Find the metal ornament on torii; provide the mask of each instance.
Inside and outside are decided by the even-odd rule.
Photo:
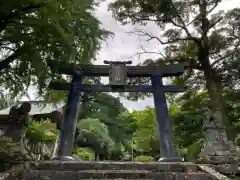
[[[172,129],[166,101],[165,92],[183,92],[184,90],[183,86],[163,85],[162,78],[172,76],[181,76],[184,72],[184,64],[176,64],[156,66],[127,66],[127,64],[131,64],[131,61],[124,62],[120,61],[104,61],[104,63],[109,65],[82,65],[68,64],[56,66],[56,62],[53,61],[48,63],[53,71],[57,71],[62,74],[68,75],[72,75],[72,79],[71,83],[62,83],[54,81],[50,82],[49,88],[57,90],[64,90],[69,91],[67,104],[63,122],[59,137],[57,142],[52,160],[73,160],[72,156],[72,152],[74,141],[78,111],[80,107],[80,98],[81,92],[152,92],[156,111],[156,117],[160,142],[160,157],[159,161],[172,162],[178,162],[182,160],[173,147]],[[105,76],[109,76],[109,85],[83,84],[83,77],[90,76],[96,77]],[[126,85],[125,82],[127,77],[150,77],[152,85],[140,85],[136,86]],[[58,66],[58,69],[53,68]]]

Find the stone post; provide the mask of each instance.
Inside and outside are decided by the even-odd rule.
[[[236,148],[230,140],[229,142],[227,137],[226,130],[226,129],[222,123],[220,115],[217,110],[214,114],[213,114],[211,110],[207,108],[206,107],[203,111],[204,115],[204,120],[203,131],[205,135],[206,143],[204,147],[199,155],[200,159],[199,159],[202,163],[219,164],[217,165],[227,164],[231,164],[239,160],[239,155],[240,155]]]

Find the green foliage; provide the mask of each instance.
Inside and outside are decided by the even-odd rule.
[[[26,135],[25,135],[30,142],[34,144],[38,144],[36,143],[41,142],[47,143],[54,142],[56,139],[58,132],[58,131],[56,128],[56,124],[53,123],[49,120],[43,120],[39,122],[38,122],[31,120],[29,123],[28,127],[26,131]]]
[[[134,133],[133,135],[134,149],[136,149],[136,150],[152,154],[154,154],[157,152],[159,152],[159,137],[158,137],[156,121],[155,114],[155,110],[152,108],[147,108],[142,111],[135,111],[131,113],[132,117],[135,119],[137,127],[137,129]]]
[[[236,139],[235,137],[235,141],[236,145],[240,146],[240,134],[237,134]]]
[[[100,27],[100,22],[94,17],[94,10],[97,6],[97,2],[93,0],[72,0],[68,1],[62,0],[53,0],[49,1],[39,0],[19,0],[21,1],[10,0],[1,3],[0,12],[1,12],[0,19],[0,51],[1,69],[0,86],[15,94],[24,93],[30,84],[37,86],[41,90],[46,87],[46,83],[50,76],[53,78],[53,74],[50,74],[46,64],[46,60],[55,60],[62,63],[70,62],[83,63],[89,63],[95,56],[101,46],[101,42],[110,34]],[[42,95],[43,91],[38,92]]]
[[[174,100],[173,104],[169,107],[169,111],[173,124],[174,138],[177,146],[180,146],[179,149],[184,148],[182,147],[187,147],[196,141],[203,136],[202,131],[198,128],[203,126],[203,117],[201,111],[201,109],[207,106],[207,102],[208,98],[206,92],[196,92],[188,91],[179,97]]]
[[[91,95],[85,94],[86,97],[84,98],[88,99],[84,104],[83,108],[83,112],[81,114],[81,118],[88,117],[101,119],[106,121],[110,119],[110,118],[114,118],[119,114],[122,112],[126,111],[125,107],[122,104],[119,99],[105,93],[97,93]]]
[[[116,161],[124,159],[128,154],[124,145],[120,143],[116,143],[111,147],[110,147],[109,151],[109,155],[111,160],[115,160]]]
[[[188,161],[195,161],[205,140],[200,128],[203,123],[203,117],[200,110],[210,103],[215,108],[220,108],[222,112],[228,115],[230,124],[234,125],[236,132],[239,130],[240,114],[239,93],[239,40],[240,30],[232,23],[239,13],[238,7],[227,12],[219,12],[212,14],[222,1],[180,1],[175,0],[157,1],[150,0],[146,1],[138,0],[114,0],[109,6],[115,18],[122,23],[138,23],[146,25],[150,22],[156,23],[160,29],[160,34],[153,34],[138,29],[133,33],[146,40],[154,40],[165,47],[163,55],[155,60],[147,59],[142,65],[159,65],[163,63],[183,63],[187,65],[183,76],[175,78],[170,78],[172,85],[185,84],[187,91],[180,95],[168,95],[169,111],[173,127],[173,134],[176,148]],[[11,0],[2,2],[0,9],[0,33],[0,63],[2,74],[0,78],[0,84],[1,88],[15,94],[22,93],[31,84],[39,86],[39,94],[54,101],[62,100],[66,97],[66,93],[43,91],[49,78],[56,79],[60,81],[68,81],[69,79],[49,71],[46,65],[46,60],[56,60],[56,67],[69,62],[82,63],[88,63],[95,58],[101,43],[110,33],[100,27],[100,23],[94,16],[94,9],[98,7],[98,1],[88,0],[57,0],[46,1],[25,0],[15,1]],[[74,152],[75,156],[87,160],[92,160],[98,155],[104,156],[104,159],[116,160],[131,159],[132,155],[136,161],[153,161],[159,158],[160,148],[154,108],[147,108],[141,111],[128,112],[119,99],[104,93],[89,93],[83,95],[83,104],[77,127],[77,134]],[[32,144],[40,142],[54,142],[57,134],[56,125],[48,121],[35,122],[31,121],[25,134]],[[2,107],[15,100],[10,97],[9,100],[2,95]],[[149,83],[149,79],[136,78],[132,80],[137,83]],[[83,81],[100,83],[99,78],[87,78]],[[11,150],[15,145],[7,141],[3,143]],[[134,94],[134,98],[143,97],[149,94]],[[239,144],[239,134],[234,140]],[[6,159],[7,155],[5,150],[2,157]],[[9,155],[14,153],[10,150]]]
[[[4,136],[1,136],[0,139],[0,145],[1,143],[0,150],[0,172],[1,172],[9,168],[14,165],[19,164],[22,160],[23,162],[24,158],[21,154],[19,145],[13,142],[12,139]]]
[[[135,157],[134,161],[139,162],[150,162],[154,161],[154,158],[150,156],[146,156],[143,155]]]
[[[187,91],[181,95],[176,95],[167,96],[170,104],[169,109],[173,126],[173,132],[176,148],[184,154],[187,155],[186,159],[192,160],[196,158],[203,143],[203,134],[199,127],[202,127],[203,117],[201,113],[201,109],[209,105],[213,111],[220,109],[225,124],[231,137],[235,136],[239,129],[239,104],[236,100],[239,96],[239,66],[240,37],[240,31],[234,23],[239,13],[239,8],[235,8],[226,12],[221,11],[213,12],[223,1],[179,1],[175,0],[159,1],[146,1],[138,0],[134,1],[128,0],[115,0],[108,5],[116,20],[123,24],[139,24],[148,25],[148,23],[155,23],[159,28],[160,34],[154,34],[147,30],[136,29],[131,33],[137,35],[142,41],[153,41],[165,48],[156,60],[148,59],[142,65],[160,65],[163,63],[184,63],[186,66],[184,75],[179,77],[169,78],[172,85],[185,84]],[[147,153],[153,148],[149,141],[156,136],[156,128],[150,126],[154,124],[154,115],[145,109],[144,111],[139,111],[136,119],[147,123],[146,125],[138,127],[133,136],[135,142],[136,150]],[[141,83],[149,83],[149,81],[140,80]],[[147,51],[138,53],[151,53]],[[145,96],[144,93],[138,97]],[[235,128],[231,128],[234,124]],[[137,121],[138,126],[140,121]],[[236,141],[239,141],[237,136]]]
[[[120,143],[127,144],[136,128],[135,122],[131,116],[131,115],[125,108],[122,104],[119,99],[107,94],[103,93],[97,93],[99,94],[94,94],[88,97],[84,97],[87,99],[91,99],[83,103],[82,110],[80,114],[80,119],[89,118],[98,119],[108,127],[109,134],[116,143]]]
[[[81,146],[85,146],[89,147],[95,151],[96,152],[100,153],[104,152],[107,153],[107,150],[112,146],[114,142],[113,141],[109,135],[108,129],[106,125],[99,120],[97,119],[93,119],[89,118],[87,119],[83,119],[79,121],[77,125],[78,129],[77,145],[78,143],[80,147]]]
[[[87,148],[75,148],[73,152],[73,156],[77,158],[79,158],[83,160],[89,161],[94,160],[94,153],[91,149]]]
[[[101,95],[102,101],[97,101],[98,97],[92,96],[92,101],[86,101],[84,113],[79,115],[86,118],[79,119],[77,126],[77,135],[75,143],[74,155],[77,159],[92,160],[98,156],[105,157],[101,159],[117,161],[122,160],[128,161],[131,160],[143,162],[154,161],[158,159],[160,154],[160,147],[157,129],[155,109],[149,107],[139,111],[128,112],[122,105],[120,102],[118,106],[114,107],[113,102],[118,102],[114,97],[107,97],[106,99]],[[195,92],[189,90],[181,95],[177,96],[168,96],[170,104],[169,107],[169,111],[172,123],[174,140],[174,144],[178,152],[184,157],[185,161],[196,161],[199,153],[202,147],[205,143],[205,139],[201,130],[203,122],[203,117],[201,113],[201,109],[206,106],[209,97],[205,91]],[[27,130],[26,135],[30,140],[31,143],[37,143],[42,141],[46,143],[53,143],[55,140],[57,132],[56,125],[52,123],[48,120],[48,121],[35,122],[31,121]],[[235,118],[240,116],[238,108],[233,108],[238,106],[231,94],[226,94],[225,98],[228,99],[229,108],[228,109],[230,119],[235,119],[233,124],[239,129],[239,120]],[[239,145],[239,134],[234,141]],[[115,113],[107,113],[112,109]],[[110,99],[115,100],[109,103]]]
[[[200,153],[202,148],[203,148],[204,139],[198,139],[197,141],[187,147],[183,149],[181,149],[182,156],[184,157],[185,161],[188,161],[193,162],[197,160],[198,158],[199,153]]]

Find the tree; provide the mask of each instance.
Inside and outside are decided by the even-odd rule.
[[[84,94],[88,97],[83,98],[84,103],[83,103],[81,112],[80,113],[79,117],[80,119],[89,118],[94,118],[98,119],[108,127],[108,132],[109,130],[110,135],[116,143],[121,143],[128,144],[127,140],[131,139],[131,135],[135,130],[134,120],[132,118],[130,114],[120,101],[120,99],[104,93],[98,93],[94,94]]]
[[[102,160],[106,158],[110,148],[112,147],[114,142],[113,141],[109,135],[108,129],[106,125],[99,121],[101,120],[88,118],[89,119],[83,119],[79,121],[77,125],[78,131],[78,136],[76,142],[78,146],[83,147],[87,147],[92,149],[95,153],[95,159],[99,157]]]
[[[151,108],[147,108],[142,111],[135,111],[131,113],[132,117],[134,118],[136,122],[137,128],[133,135],[132,139],[134,146],[135,151],[141,155],[146,155],[151,156],[156,158],[159,157],[160,148],[159,139],[156,122],[155,109]]]
[[[82,98],[82,106],[81,110],[79,114],[79,123],[84,119],[96,119],[106,126],[108,131],[109,137],[114,141],[114,147],[110,147],[107,152],[108,159],[115,160],[119,160],[126,156],[126,153],[132,151],[129,142],[131,143],[132,135],[136,128],[135,121],[127,110],[120,101],[119,98],[114,98],[116,97],[103,93],[91,93],[89,94],[85,93]],[[81,128],[82,127],[78,126],[77,133],[81,132]]]
[[[101,43],[110,33],[100,27],[100,22],[94,17],[93,13],[94,9],[97,5],[97,1],[91,0],[74,0],[66,1],[62,0],[58,1],[54,0],[49,1],[39,0],[23,0],[17,1],[11,0],[9,1],[5,0],[1,2],[0,13],[0,71],[1,69],[0,85],[5,91],[7,90],[16,94],[22,93],[31,85],[37,86],[41,90],[46,87],[47,79],[51,76],[53,79],[53,74],[50,74],[45,61],[54,60],[63,63],[69,62],[84,63],[89,63],[95,56],[100,47]],[[42,90],[38,93],[42,94]]]
[[[201,128],[203,125],[203,117],[201,109],[206,106],[208,99],[207,92],[186,92],[184,95],[174,99],[174,103],[170,105],[169,110],[173,126],[173,134],[176,147],[181,155],[183,156],[186,161],[194,161],[198,158],[198,154],[200,153],[202,146],[205,141]]]
[[[156,23],[162,32],[162,34],[155,35],[145,31],[139,30],[135,32],[138,36],[145,37],[147,41],[153,40],[165,46],[165,52],[164,57],[159,58],[161,62],[184,62],[189,69],[182,78],[186,80],[193,78],[195,79],[195,84],[199,84],[204,83],[208,91],[209,103],[213,113],[220,111],[221,116],[218,120],[223,122],[230,129],[232,126],[228,119],[225,109],[225,103],[222,96],[225,88],[224,78],[223,74],[226,73],[230,75],[229,65],[234,56],[239,52],[240,46],[239,36],[240,30],[234,23],[239,13],[239,9],[236,8],[225,13],[222,11],[213,14],[215,9],[217,8],[222,1],[220,0],[213,0],[209,1],[205,0],[189,1],[174,0],[160,1],[146,1],[138,0],[134,1],[126,0],[115,0],[110,6],[115,18],[124,24],[129,23],[140,23],[145,25],[149,22]]]
[[[115,117],[119,114],[123,112],[128,111],[126,109],[120,101],[120,99],[108,94],[104,93],[95,93],[89,94],[85,93],[83,96],[84,105],[82,106],[83,110],[80,114],[81,118],[88,117],[103,119]]]

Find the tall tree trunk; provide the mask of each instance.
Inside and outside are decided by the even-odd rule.
[[[199,53],[198,57],[202,65],[206,82],[206,87],[208,91],[209,99],[210,97],[209,105],[213,113],[218,115],[216,120],[220,121],[226,127],[227,131],[228,137],[230,140],[234,139],[235,135],[235,129],[232,124],[229,120],[226,112],[225,109],[224,101],[222,97],[223,92],[222,91],[221,77],[217,73],[212,67],[210,63],[209,56],[209,49],[206,45],[205,47],[200,47],[199,49]]]
[[[201,41],[198,45],[198,58],[203,68],[204,74],[206,81],[206,86],[210,100],[209,103],[211,109],[213,113],[214,114],[218,116],[217,119],[219,121],[227,128],[227,134],[229,139],[233,139],[235,135],[235,132],[233,127],[231,123],[228,118],[226,111],[225,113],[225,109],[224,102],[222,96],[222,88],[221,77],[213,68],[210,63],[209,56],[209,50],[210,50],[208,34],[209,30],[209,25],[210,23],[207,16],[208,16],[207,10],[208,2],[207,0],[201,0],[199,3],[201,26],[202,34]]]

